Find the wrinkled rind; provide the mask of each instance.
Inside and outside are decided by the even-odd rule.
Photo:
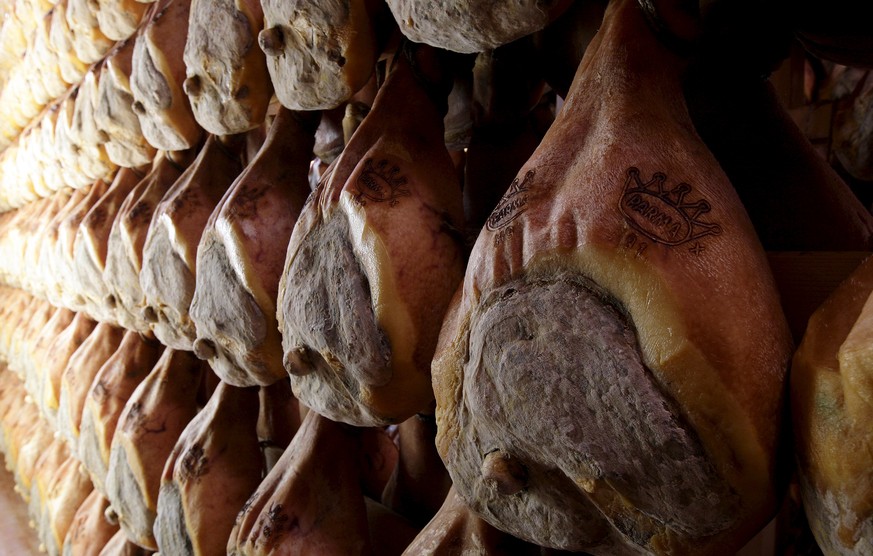
[[[234,0],[192,0],[188,38],[185,46],[184,57],[187,78],[196,80],[196,84],[186,90],[194,115],[200,125],[210,133],[223,135],[243,132],[255,128],[263,122],[273,89],[268,74],[264,55],[257,44],[257,36],[263,25],[263,14],[259,10],[250,10],[247,3]]]
[[[267,51],[267,65],[276,95],[282,105],[293,110],[313,110],[334,108],[349,98],[366,83],[372,73],[377,56],[373,26],[363,0],[326,0],[321,2],[273,0],[262,0],[265,22],[263,34],[277,27],[283,37],[280,52],[274,55]],[[261,38],[260,45],[264,49],[264,42]]]
[[[412,41],[462,53],[473,53],[495,48],[542,29],[550,22],[552,12],[559,10],[569,3],[558,0],[525,0],[510,2],[499,2],[476,0],[455,0],[439,3],[417,0],[387,0],[388,4],[403,34]]]

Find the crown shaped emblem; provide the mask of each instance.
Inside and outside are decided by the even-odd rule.
[[[395,206],[399,201],[399,197],[411,195],[409,189],[404,187],[408,183],[406,178],[400,175],[399,167],[391,164],[385,159],[376,162],[371,158],[366,160],[362,171],[357,180],[358,192],[355,196],[355,200],[361,204],[365,204],[365,200],[376,202],[388,202],[390,206]]]
[[[688,199],[694,188],[683,182],[670,189],[665,188],[667,176],[660,172],[653,174],[652,179],[644,183],[637,168],[633,167],[628,169],[623,192],[620,201],[620,210],[630,225],[653,241],[672,246],[680,245],[710,235],[719,235],[722,231],[720,225],[702,220],[700,217],[710,212],[712,206],[704,198],[692,202]]]

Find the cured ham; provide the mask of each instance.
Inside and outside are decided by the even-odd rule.
[[[320,3],[298,0],[262,0],[264,27],[258,38],[260,47],[266,55],[267,67],[278,99],[284,107],[294,110],[311,110],[335,108],[350,97],[367,83],[374,69],[379,52],[377,33],[377,26],[383,7],[379,3],[365,0],[335,1]]]
[[[197,121],[209,133],[224,135],[240,133],[258,127],[264,120],[273,90],[267,71],[264,53],[257,45],[257,36],[265,24],[260,0],[191,0],[189,27],[184,54],[186,77],[183,86]],[[214,29],[222,29],[219,34]]]
[[[107,496],[122,528],[130,540],[143,547],[156,551],[157,547],[153,534],[162,470],[177,440],[191,419],[196,415],[201,403],[198,397],[205,365],[189,352],[166,349],[152,370],[131,395],[119,419],[112,441],[106,484]]]
[[[199,143],[203,130],[194,118],[188,99],[182,88],[186,70],[183,58],[184,45],[187,39],[189,13],[191,0],[158,0],[154,5],[135,41],[130,78],[130,89],[134,100],[132,107],[139,119],[143,135],[151,145],[157,149],[170,151],[190,149]]]
[[[492,213],[473,248],[463,284],[445,319],[433,366],[438,425],[437,446],[462,500],[491,524],[521,539],[554,548],[614,554],[682,551],[719,554],[740,548],[776,512],[777,462],[785,375],[792,343],[766,259],[748,217],[717,162],[692,129],[679,79],[688,62],[656,39],[636,1],[613,0],[608,7],[602,27],[586,51],[562,111]]]
[[[190,316],[196,326],[197,336],[192,348],[198,357],[208,360],[215,371],[224,381],[237,386],[269,385],[287,376],[282,364],[281,338],[276,319],[276,299],[287,245],[298,216],[310,192],[308,177],[317,115],[296,113],[283,108],[277,113],[263,147],[231,186],[209,219],[197,248],[196,287],[191,301]]]
[[[176,181],[181,176],[194,154],[185,152],[171,158],[164,154],[158,156],[151,171],[134,188],[125,199],[113,222],[109,237],[103,279],[110,291],[107,305],[115,307],[115,319],[123,327],[150,334],[149,324],[142,315],[145,305],[145,298],[140,285],[144,246],[155,209]]]
[[[87,470],[95,487],[103,494],[107,493],[105,481],[110,460],[111,443],[120,417],[129,399],[139,384],[143,381],[160,357],[163,347],[153,340],[146,340],[134,331],[127,331],[124,336],[117,350],[104,364],[95,376],[84,405],[80,427],[78,456]]]
[[[370,538],[366,504],[362,484],[369,465],[379,462],[380,458],[367,459],[364,444],[368,435],[381,433],[374,430],[362,430],[336,423],[310,412],[286,451],[249,501],[242,507],[227,545],[227,553],[233,555],[285,554],[307,552],[323,554],[349,554],[386,553],[375,549]]]
[[[139,275],[140,285],[146,301],[142,314],[159,340],[170,348],[190,350],[196,337],[195,326],[190,317],[189,310],[195,289],[196,263],[198,245],[209,217],[242,168],[239,148],[243,138],[237,136],[228,140],[231,146],[226,145],[216,136],[210,136],[197,158],[180,177],[155,208],[142,253],[142,268]]]
[[[189,423],[167,460],[161,481],[154,532],[160,552],[177,555],[219,554],[224,552],[237,513],[258,486],[263,476],[264,462],[257,435],[258,407],[258,388],[237,388],[220,382],[204,409]]]
[[[303,210],[290,239],[277,303],[286,371],[292,374],[294,393],[303,404],[329,418],[362,426],[400,422],[424,408],[433,400],[428,369],[443,313],[461,277],[464,265],[462,200],[457,177],[444,143],[443,119],[446,99],[453,80],[435,49],[410,47],[396,61],[371,110],[342,153],[331,166]],[[402,101],[416,116],[414,122],[394,109]],[[412,59],[419,71],[412,70]]]

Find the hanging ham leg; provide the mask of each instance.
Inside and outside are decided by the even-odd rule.
[[[43,264],[40,258],[45,240],[45,223],[53,221],[56,216],[64,211],[66,204],[69,200],[69,195],[65,193],[53,195],[50,200],[46,199],[46,208],[39,216],[26,244],[23,256],[17,257],[17,272],[22,287],[37,296],[46,297],[48,289],[48,285],[44,274],[40,273]]]
[[[545,86],[540,61],[535,52],[532,39],[525,38],[491,51],[478,54],[473,70],[473,105],[474,123],[465,166],[464,201],[468,231],[477,234],[522,165],[530,156],[542,138],[531,112],[540,100]]]
[[[378,431],[357,429],[325,419],[314,412],[309,412],[300,429],[277,464],[241,510],[227,545],[227,553],[235,556],[275,554],[367,554],[373,550],[369,535],[366,505],[361,483],[368,461],[365,456],[364,437]]]
[[[127,167],[134,167],[150,163],[155,155],[155,149],[145,139],[137,116],[133,109],[133,98],[130,82],[133,52],[136,39],[132,38],[117,46],[105,59],[99,79],[94,120],[98,129],[106,135],[105,149],[108,157],[113,163]]]
[[[83,297],[85,311],[94,318],[101,321],[114,321],[114,308],[107,303],[109,291],[104,281],[104,272],[108,248],[108,243],[113,223],[120,207],[144,174],[136,169],[123,168],[118,173],[112,183],[99,200],[91,208],[79,226],[74,246],[73,261],[73,269]]]
[[[61,0],[52,8],[51,25],[49,32],[49,38],[52,48],[58,55],[58,68],[61,76],[66,83],[71,84],[79,83],[87,70],[87,65],[75,55],[73,44],[73,35],[66,18],[68,0]]]
[[[73,452],[79,453],[80,424],[88,392],[95,376],[106,362],[117,350],[124,335],[124,329],[105,323],[97,325],[88,337],[71,356],[61,378],[58,408],[57,430],[65,439]]]
[[[34,490],[34,483],[42,457],[55,440],[51,430],[40,418],[35,404],[27,403],[22,383],[12,374],[7,372],[11,386],[6,393],[19,398],[7,406],[2,426],[4,441],[3,451],[8,465],[17,464],[13,471],[17,488],[28,505]]]
[[[383,16],[384,4],[367,0],[355,0],[321,3],[302,0],[261,0],[264,16],[264,27],[258,38],[260,46],[267,56],[267,65],[278,99],[283,106],[293,110],[314,110],[335,108],[366,84],[372,74],[379,51],[376,27]]]
[[[100,29],[97,17],[97,4],[88,0],[68,0],[66,13],[68,25],[73,35],[73,46],[77,57],[82,61],[89,64],[99,61],[114,42],[106,37]]]
[[[111,292],[107,303],[116,307],[116,320],[122,327],[143,332],[150,332],[149,323],[143,319],[142,312],[145,306],[145,298],[141,288],[139,278],[142,266],[143,250],[152,217],[156,207],[184,171],[194,154],[187,153],[173,153],[179,155],[174,159],[162,154],[158,156],[152,170],[128,195],[113,222],[108,242],[106,263],[103,278]]]
[[[103,145],[106,141],[106,136],[99,131],[95,118],[98,95],[98,79],[100,74],[99,67],[95,67],[87,72],[76,91],[69,137],[74,147],[78,167],[83,176],[90,180],[103,179],[110,183],[118,167],[109,160]]]
[[[747,216],[717,162],[694,132],[678,82],[686,62],[655,39],[636,0],[614,0],[609,6],[602,27],[585,54],[564,108],[489,218],[471,254],[465,280],[445,320],[433,366],[439,431],[436,443],[461,498],[492,525],[521,538],[549,547],[609,554],[662,553],[724,554],[739,548],[770,519],[776,504],[776,456],[781,418],[783,382],[792,343],[763,251]]]
[[[109,462],[111,443],[119,418],[128,400],[136,388],[154,366],[161,354],[162,346],[154,341],[147,340],[134,331],[128,331],[122,340],[117,351],[104,364],[94,379],[86,400],[80,426],[79,457],[88,470],[95,487],[102,493],[106,494],[105,481]]]
[[[36,464],[31,484],[31,490],[28,505],[28,512],[38,531],[45,523],[44,511],[50,482],[53,477],[62,464],[69,459],[69,451],[61,439],[55,438],[45,449]]]
[[[441,55],[429,47],[410,47],[399,58],[376,99],[374,107],[307,203],[291,236],[277,302],[279,326],[282,331],[285,369],[292,373],[294,392],[303,404],[331,419],[363,426],[399,422],[425,408],[432,399],[429,367],[443,312],[463,272],[462,201],[455,171],[444,145],[443,114],[452,79],[439,60]],[[394,108],[401,101],[416,118],[410,121]],[[407,57],[414,59],[420,75],[429,75],[429,84],[420,81]]]
[[[189,314],[196,325],[197,335],[193,348],[198,357],[209,360],[211,366],[224,381],[237,386],[267,385],[287,376],[282,364],[281,339],[275,317],[279,282],[286,248],[298,215],[310,191],[307,176],[312,153],[314,128],[318,120],[317,114],[297,113],[280,108],[261,150],[230,188],[209,220],[197,248],[197,282]]]
[[[67,328],[48,346],[46,355],[42,362],[44,367],[41,374],[34,397],[48,423],[57,430],[57,414],[59,403],[60,384],[63,373],[76,349],[84,343],[98,324],[83,313],[78,313]]]
[[[33,352],[32,348],[38,338],[39,333],[57,311],[55,307],[44,301],[37,298],[32,298],[23,317],[22,326],[13,330],[10,349],[8,357],[9,367],[24,380],[24,375]]]
[[[17,335],[22,333],[28,319],[34,316],[29,310],[36,307],[35,303],[44,302],[21,290],[4,287],[5,291],[9,292],[9,304],[5,309],[0,325],[2,348],[2,359],[8,370],[16,374],[13,349],[14,343]]]
[[[112,442],[106,485],[107,496],[122,528],[130,540],[143,547],[153,550],[157,549],[153,531],[162,470],[179,436],[198,410],[198,393],[205,365],[189,352],[166,349],[152,371],[131,395],[119,419]]]
[[[71,211],[75,209],[85,196],[85,191],[77,190],[68,195],[64,208],[60,211],[45,225],[43,233],[45,234],[40,246],[39,264],[35,272],[39,274],[39,279],[44,285],[45,298],[57,306],[61,305],[64,287],[56,272],[57,258],[55,254],[57,250],[61,226]]]
[[[551,88],[562,98],[566,98],[569,89],[586,49],[600,27],[608,0],[591,0],[584,2],[573,2],[563,15],[541,31],[533,35],[532,39],[539,54],[537,58],[539,68]]]
[[[17,449],[17,456],[14,460],[15,464],[15,471],[16,490],[26,501],[31,491],[32,481],[37,461],[54,438],[54,432],[45,421],[39,418],[34,404],[26,404],[26,407],[30,407],[29,415],[31,424]],[[11,462],[13,458],[12,449],[6,452],[7,462]],[[19,409],[16,413],[23,413],[28,410]],[[14,395],[11,391],[7,395]],[[20,390],[14,394],[21,393]]]
[[[52,315],[35,337],[32,349],[24,362],[23,377],[26,389],[31,396],[38,400],[40,399],[36,392],[40,392],[41,380],[44,375],[46,359],[50,356],[48,348],[65,329],[70,326],[76,316],[74,312],[62,308],[54,310]]]
[[[265,24],[260,0],[192,0],[189,21],[189,29],[184,54],[186,73],[184,88],[198,123],[210,133],[223,135],[240,133],[259,126],[264,120],[273,89],[267,70],[264,52],[257,46],[257,36]]]
[[[229,148],[216,136],[210,136],[197,158],[175,183],[155,210],[143,249],[142,269],[140,273],[140,284],[147,303],[142,315],[150,324],[156,336],[166,345],[175,349],[191,350],[196,334],[194,325],[188,313],[195,287],[197,248],[209,217],[229,186],[241,171],[239,151],[241,137],[229,139],[233,148]]]
[[[0,318],[0,358],[4,363],[9,364],[12,351],[12,341],[14,330],[20,330],[24,322],[26,316],[33,316],[25,313],[35,298],[26,292],[13,288],[3,287],[4,296],[3,299],[4,303],[0,304],[2,312],[2,318]]]
[[[111,525],[105,517],[106,510],[109,506],[109,501],[94,489],[77,510],[65,539],[63,549],[64,556],[90,556],[98,553],[118,531],[118,525]]]
[[[53,270],[62,288],[61,302],[64,306],[77,311],[83,310],[85,305],[85,298],[81,294],[81,288],[75,276],[74,249],[78,229],[90,210],[100,199],[107,190],[110,184],[99,180],[92,184],[87,194],[75,208],[68,215],[60,225],[58,231],[58,239],[54,256],[57,257]]]
[[[152,146],[161,150],[174,151],[192,148],[200,141],[202,130],[194,118],[190,105],[182,87],[185,76],[183,53],[188,31],[189,12],[191,0],[159,0],[152,6],[152,10],[137,38],[134,48],[130,78],[130,87],[134,100],[132,107],[139,119],[143,135]]]
[[[261,481],[264,465],[257,437],[258,403],[258,388],[241,389],[221,383],[215,391],[203,411],[189,423],[167,460],[162,477],[154,533],[161,553],[181,556],[219,554],[224,551],[236,514]]]
[[[93,491],[93,487],[86,472],[76,457],[71,455],[59,468],[55,474],[49,486],[45,508],[46,517],[44,529],[40,531],[40,538],[49,556],[60,556],[64,546],[65,539],[74,519],[76,511]]]

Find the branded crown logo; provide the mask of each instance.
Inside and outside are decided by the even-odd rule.
[[[358,192],[355,196],[355,201],[362,205],[368,200],[375,202],[388,202],[391,207],[397,205],[400,197],[408,196],[412,193],[404,186],[408,183],[406,178],[400,175],[400,170],[398,166],[390,164],[385,158],[376,163],[371,158],[365,161],[364,168],[357,180]]]
[[[650,181],[643,183],[638,168],[632,167],[627,170],[627,175],[619,207],[629,224],[639,232],[653,241],[672,246],[676,246],[708,236],[722,234],[721,225],[701,220],[701,216],[711,211],[711,205],[705,200],[689,201],[688,197],[694,189],[688,184],[683,182],[670,189],[665,188],[667,176],[662,172],[655,173]]]
[[[507,226],[522,214],[526,209],[528,201],[528,193],[533,179],[536,173],[535,168],[527,171],[520,182],[517,176],[511,184],[509,188],[491,214],[486,222],[486,228],[491,231],[496,231]]]

